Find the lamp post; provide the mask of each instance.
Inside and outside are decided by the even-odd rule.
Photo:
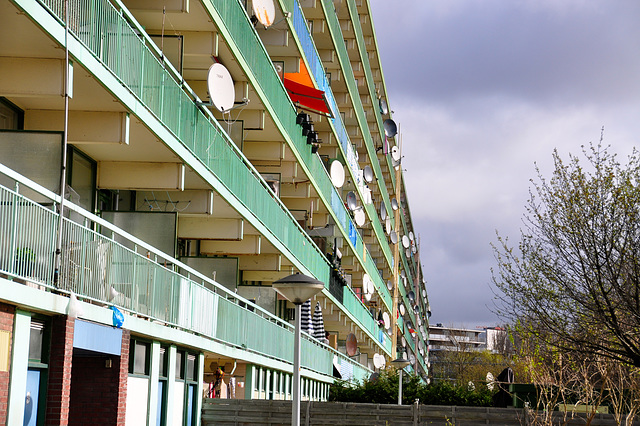
[[[398,405],[402,405],[402,387],[403,369],[411,363],[406,359],[402,358],[398,358],[390,362],[397,368],[399,372],[399,388],[398,401]]]
[[[324,288],[324,283],[311,277],[297,273],[273,282],[273,286],[274,290],[291,302],[295,304],[295,326],[294,349],[293,382],[292,409],[292,425],[296,426],[300,426],[300,354],[301,332],[301,305]]]

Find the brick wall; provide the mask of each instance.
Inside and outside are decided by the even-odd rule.
[[[121,357],[109,355],[92,353],[74,350],[70,394],[69,419],[68,426],[89,424],[112,425],[124,426],[125,422],[128,369],[128,357],[129,335],[128,330],[123,330],[122,347]],[[107,360],[111,360],[111,367],[106,366]]]
[[[52,319],[51,330],[51,340],[49,366],[49,370],[45,424],[50,426],[57,425],[64,426],[68,425],[69,417],[69,409],[71,378],[73,347],[74,319],[63,316],[57,316]]]
[[[10,345],[8,349],[10,355],[11,351],[12,333],[15,314],[15,306],[0,303],[0,330],[10,332],[9,339]],[[0,424],[6,424],[6,420],[8,403],[9,375],[9,371],[0,371]]]

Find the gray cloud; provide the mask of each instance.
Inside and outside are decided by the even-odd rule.
[[[495,241],[495,229],[517,241],[531,178],[535,177],[535,162],[548,177],[552,167],[551,154],[556,147],[563,155],[580,152],[580,146],[599,139],[601,126],[605,126],[605,142],[621,155],[628,155],[640,135],[640,27],[640,1],[546,0],[433,0],[422,2],[403,0],[391,2],[375,0],[371,1],[391,107],[402,134],[405,175],[415,230],[421,237],[421,257],[425,270],[434,322],[489,325],[496,318],[488,308],[494,299],[489,286],[494,261],[490,243]]]

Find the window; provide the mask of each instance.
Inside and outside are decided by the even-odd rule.
[[[157,426],[163,426],[166,424],[167,406],[168,402],[167,398],[168,366],[168,347],[164,346],[160,346],[159,353],[159,376],[158,387],[157,420]]]
[[[19,108],[14,104],[5,98],[0,96],[0,129],[9,130],[24,130],[24,111]]]
[[[49,336],[49,330],[48,323],[43,319],[32,318],[30,330],[29,356],[25,405],[24,424],[31,426],[41,425],[44,424],[46,394],[46,386],[48,374]]]
[[[149,375],[150,357],[150,343],[132,339],[130,344],[129,365],[129,374],[147,376]]]
[[[190,426],[196,424],[197,417],[198,413],[196,412],[198,399],[199,398],[197,389],[199,378],[199,374],[197,366],[197,354],[178,349],[176,353],[176,380],[184,381],[184,400],[183,425]]]

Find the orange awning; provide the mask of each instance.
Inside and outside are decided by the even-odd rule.
[[[319,90],[314,88],[289,79],[285,76],[283,80],[284,85],[292,101],[302,109],[308,109],[331,116],[333,117],[325,97],[324,91]]]

